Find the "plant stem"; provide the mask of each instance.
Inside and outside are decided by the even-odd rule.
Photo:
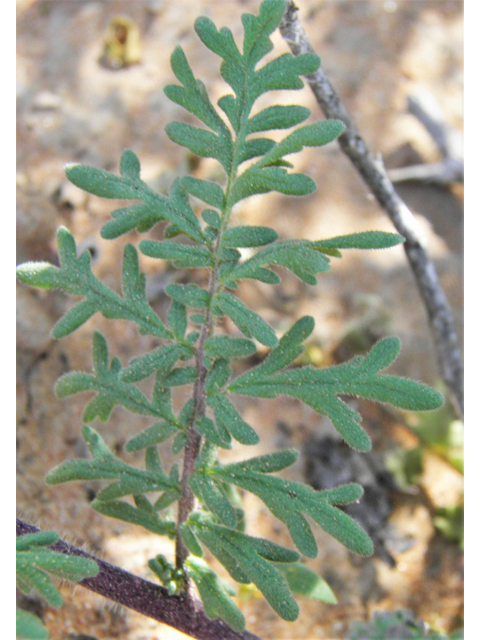
[[[121,569],[61,540],[49,547],[55,551],[71,556],[78,556],[92,559],[101,567],[99,572],[95,577],[83,579],[78,584],[115,602],[172,627],[199,640],[261,640],[257,636],[247,631],[239,633],[234,631],[221,619],[209,620],[199,602],[184,596],[170,596],[165,588],[145,580]],[[17,518],[16,523],[16,536],[39,532],[38,528]]]
[[[212,333],[214,328],[214,318],[212,314],[212,302],[218,286],[218,273],[219,265],[218,254],[219,242],[218,239],[215,248],[215,262],[210,276],[209,289],[210,302],[207,309],[205,321],[203,325],[196,354],[196,360],[197,376],[193,390],[194,408],[188,432],[188,438],[185,448],[183,469],[181,483],[181,496],[179,500],[177,523],[176,552],[176,566],[181,569],[189,553],[182,540],[180,532],[180,525],[186,521],[195,504],[195,497],[189,485],[190,479],[194,471],[195,462],[200,449],[201,437],[195,427],[197,420],[205,415],[205,385],[208,372],[204,364],[205,352],[205,342]],[[189,586],[187,582],[187,592],[189,592]]]

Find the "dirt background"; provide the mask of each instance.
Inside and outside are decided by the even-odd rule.
[[[241,12],[258,12],[259,0],[96,1],[17,0],[18,140],[17,260],[56,260],[55,231],[61,223],[73,231],[80,249],[92,250],[96,274],[117,291],[124,243],[139,241],[133,233],[113,244],[100,239],[100,230],[117,204],[84,194],[66,182],[62,168],[67,161],[89,164],[117,172],[122,149],[131,147],[142,161],[142,177],[164,190],[176,176],[191,170],[199,177],[215,176],[214,164],[204,160],[196,162],[166,137],[163,126],[173,119],[189,119],[186,113],[165,98],[162,87],[174,80],[168,59],[176,43],[184,48],[196,75],[204,80],[211,95],[218,98],[225,92],[216,57],[203,47],[192,28],[195,17],[205,15],[241,36]],[[440,104],[448,125],[463,130],[463,2],[444,0],[299,0],[300,16],[329,77],[372,149],[382,154],[389,168],[439,160],[438,150],[421,124],[406,111],[407,96],[428,90]],[[17,511],[24,518],[131,571],[152,579],[145,562],[156,553],[172,554],[172,547],[135,527],[100,516],[89,507],[96,483],[45,487],[43,480],[47,471],[62,460],[87,454],[79,434],[85,397],[58,401],[51,390],[57,377],[70,369],[90,370],[91,333],[97,328],[106,334],[112,352],[125,362],[150,348],[152,341],[124,322],[110,323],[97,315],[70,337],[55,343],[48,334],[53,324],[72,303],[60,292],[37,292],[18,286],[17,451]],[[410,545],[390,545],[396,568],[377,558],[366,561],[355,558],[317,528],[320,553],[309,565],[328,580],[339,600],[336,606],[301,600],[301,617],[294,623],[283,623],[260,597],[240,600],[250,630],[265,639],[343,639],[352,620],[367,620],[374,610],[406,607],[437,629],[448,631],[463,625],[463,553],[435,531],[431,518],[437,506],[457,504],[463,491],[463,477],[433,453],[429,453],[418,491],[390,494],[393,509],[389,522]],[[242,298],[282,333],[301,315],[312,314],[317,324],[309,346],[315,364],[324,365],[351,355],[351,343],[344,338],[354,329],[369,343],[385,335],[400,335],[404,350],[390,370],[434,385],[438,380],[438,370],[425,312],[401,247],[387,251],[347,253],[315,287],[307,288],[288,273],[276,288],[253,284],[240,288]],[[319,184],[317,193],[297,200],[276,194],[248,199],[237,209],[238,222],[273,226],[283,238],[318,238],[370,229],[394,230],[336,143],[323,149],[305,151],[295,160],[297,169],[306,171]],[[455,315],[460,338],[463,324],[463,189],[457,184],[445,189],[423,184],[405,183],[398,190],[417,215]],[[66,604],[60,611],[43,608],[41,612],[53,640],[79,639],[83,633],[101,640],[173,640],[186,635],[111,605],[81,589],[62,588]],[[260,432],[262,442],[247,453],[254,455],[288,446],[303,447],[309,439],[330,433],[329,423],[291,399],[239,402],[245,417]],[[117,15],[128,15],[140,28],[141,58],[140,63],[114,70],[102,62],[105,29]],[[405,427],[407,417],[365,404],[361,408],[378,454],[396,445],[415,446],[416,440]],[[108,423],[99,427],[105,438],[121,455],[123,442],[150,423],[116,409]],[[290,545],[285,529],[252,497],[247,495],[248,531]],[[168,307],[163,289],[173,276],[155,261],[143,259],[142,267],[150,275],[149,294],[153,306],[162,316]],[[293,94],[276,93],[272,98],[309,106],[313,118],[323,118],[308,88]],[[287,477],[305,481],[306,455],[302,455]],[[278,33],[274,35],[277,53],[288,50]],[[245,453],[240,449],[228,453],[229,459],[240,459]],[[188,278],[202,283],[203,274],[188,272]]]

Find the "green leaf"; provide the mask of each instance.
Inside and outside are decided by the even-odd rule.
[[[293,593],[330,604],[337,604],[337,600],[328,583],[314,572],[304,565],[299,563],[283,564],[278,563],[276,567],[285,577],[290,588]]]
[[[242,444],[249,445],[257,444],[260,440],[258,435],[252,427],[247,423],[243,419],[228,399],[220,395],[212,395],[207,398],[207,403],[213,410],[215,415],[215,419],[219,429],[223,429],[229,432],[233,438]]]
[[[227,116],[231,124],[234,131],[238,134],[240,130],[241,126],[241,115],[240,110],[241,108],[238,100],[232,95],[228,94],[229,95],[222,96],[217,102],[218,106],[222,109]]]
[[[271,50],[273,46],[268,36],[273,33],[279,24],[285,11],[285,4],[284,0],[267,0],[260,5],[259,13],[258,17],[250,14],[243,14],[242,18],[245,34],[243,51],[245,57],[253,68],[259,60]]]
[[[183,522],[180,527],[180,531],[182,539],[185,545],[190,552],[195,556],[199,558],[203,556],[203,551],[201,546],[195,536],[192,530],[188,525],[187,522]]]
[[[367,556],[373,554],[373,545],[367,534],[354,520],[338,509],[334,508],[329,503],[335,499],[335,493],[316,491],[311,487],[256,471],[256,458],[239,463],[209,468],[208,473],[213,477],[217,477],[224,482],[229,482],[260,497],[275,516],[286,524],[294,542],[301,553],[309,557],[316,557],[318,549],[311,529],[303,513],[309,516],[326,531],[335,537],[345,546],[356,553]],[[356,484],[353,489],[350,487],[339,494],[343,505],[347,497],[357,499],[362,489]],[[265,463],[261,459],[260,464]]]
[[[213,421],[206,417],[201,417],[196,423],[196,428],[199,433],[205,436],[208,442],[225,449],[231,449],[232,445],[230,435],[223,423],[220,423],[218,430]]]
[[[138,258],[135,248],[128,244],[124,252],[122,286],[124,298],[113,292],[93,275],[90,264],[91,254],[87,251],[78,258],[74,238],[66,228],[61,227],[57,234],[57,240],[60,258],[60,267],[55,267],[46,263],[28,263],[19,267],[16,272],[19,280],[33,286],[49,289],[61,289],[72,296],[82,296],[86,299],[68,312],[57,324],[52,331],[53,337],[58,338],[66,336],[85,322],[97,311],[109,319],[117,318],[133,321],[139,326],[141,332],[154,335],[161,338],[170,338],[170,333],[148,304],[145,292],[145,276],[139,272]]]
[[[283,156],[302,151],[304,146],[322,146],[334,140],[345,130],[345,126],[341,121],[335,120],[325,120],[298,128],[278,143],[258,162],[258,166],[267,166],[281,159]]]
[[[17,569],[17,583],[20,589],[28,593],[34,588],[53,606],[61,606],[63,601],[58,589],[52,584],[48,574],[54,575],[60,578],[77,582],[87,577],[95,576],[100,569],[94,560],[73,556],[68,556],[50,549],[49,545],[58,540],[58,535],[53,532],[39,532],[22,537],[17,537],[16,565]]]
[[[186,433],[182,431],[182,432],[178,433],[174,440],[173,444],[172,445],[172,454],[177,455],[183,448],[186,445],[188,437]]]
[[[222,357],[229,358],[240,358],[249,356],[256,352],[256,346],[252,341],[245,339],[238,339],[223,335],[218,335],[209,337],[205,344],[205,352],[208,357],[213,358],[218,358]]]
[[[112,479],[116,481],[97,493],[97,498],[102,504],[108,502],[115,502],[113,509],[124,509],[116,498],[128,495],[139,495],[146,492],[156,492],[163,491],[177,494],[179,490],[178,482],[173,476],[169,477],[164,474],[157,452],[151,447],[151,442],[142,444],[147,447],[146,456],[146,471],[142,470],[129,465],[118,458],[109,450],[106,444],[96,431],[88,427],[83,427],[82,432],[93,459],[89,460],[69,460],[62,463],[48,473],[46,479],[47,484],[59,484],[67,481],[101,479]],[[127,504],[126,512],[132,519],[133,513]],[[104,512],[109,507],[102,507]],[[143,447],[137,446],[136,450]]]
[[[94,419],[97,415],[101,419],[107,419],[110,409],[116,405],[121,405],[132,412],[157,417],[164,417],[162,412],[141,393],[133,384],[124,382],[120,379],[121,371],[119,360],[114,359],[108,368],[108,349],[106,341],[102,334],[95,331],[93,341],[93,354],[95,369],[94,375],[81,372],[69,372],[58,379],[55,388],[56,395],[61,398],[84,391],[92,390],[97,392],[101,400],[94,399],[86,408],[83,417],[86,422]],[[140,374],[138,370],[134,370],[137,379]]]
[[[298,459],[299,452],[296,450],[290,449],[271,454],[267,454],[246,460],[246,461],[235,464],[235,471],[246,471],[260,473],[274,473],[290,466]]]
[[[278,233],[272,229],[267,227],[245,226],[240,226],[236,227],[231,227],[224,232],[222,239],[222,247],[255,247],[273,243],[278,237]]]
[[[119,380],[126,383],[135,382],[148,377],[157,371],[165,377],[169,373],[179,358],[191,355],[191,351],[186,347],[178,344],[172,344],[155,349],[146,355],[133,358],[125,368],[119,373]]]
[[[225,139],[209,131],[181,122],[172,122],[166,125],[165,130],[169,138],[176,143],[186,147],[194,154],[201,157],[209,157],[217,159],[228,173],[230,167],[231,159],[229,149],[225,149]]]
[[[366,357],[358,357],[347,363],[321,369],[305,367],[280,373],[274,376],[262,375],[252,377],[250,373],[241,376],[229,385],[229,390],[238,393],[270,398],[281,394],[296,397],[318,412],[328,415],[339,432],[349,445],[360,451],[368,451],[371,447],[370,439],[361,426],[361,416],[335,395],[342,394],[364,397],[373,400],[389,403],[406,410],[430,410],[438,408],[443,404],[443,398],[438,392],[420,383],[394,376],[376,374],[395,359],[400,347],[400,341],[396,338],[386,338],[375,345]]]
[[[169,284],[165,289],[165,293],[169,296],[188,307],[192,307],[198,309],[203,309],[208,307],[210,299],[210,296],[207,290],[201,288],[194,284],[183,285],[177,284]]]
[[[161,241],[156,241],[142,240],[139,244],[140,249],[143,254],[152,257],[167,260],[171,260],[176,268],[213,267],[213,258],[211,253],[206,247],[186,245],[177,242],[165,240]]]
[[[206,474],[196,473],[190,478],[190,485],[195,495],[219,520],[223,524],[228,527],[235,527],[237,523],[236,511],[229,501],[223,489],[219,484],[212,481]]]
[[[236,203],[245,198],[255,195],[276,191],[288,195],[300,196],[312,193],[316,190],[316,184],[310,177],[304,174],[288,174],[285,169],[273,166],[265,167],[260,167],[255,164],[250,167],[243,172],[236,181],[231,191],[231,198],[232,204]]]
[[[138,475],[134,475],[131,471],[129,476],[125,477],[126,474],[122,474],[119,481],[111,484],[97,493],[97,499],[104,501],[109,501],[129,495],[139,495],[149,492],[157,492],[167,490],[171,488],[171,484],[168,478],[163,474],[147,471],[143,472],[139,470]]]
[[[170,328],[178,339],[184,339],[187,326],[187,313],[185,305],[173,299],[169,311],[168,319],[168,323]]]
[[[246,140],[241,146],[241,151],[238,155],[237,161],[239,165],[255,157],[262,156],[268,152],[276,144],[272,139],[264,138],[255,138],[250,140]]]
[[[215,53],[223,58],[225,62],[225,67],[231,65],[236,69],[241,69],[241,56],[230,29],[225,27],[218,31],[214,23],[207,17],[202,16],[196,19],[194,27],[197,34],[205,45]]]
[[[68,164],[65,168],[65,172],[68,180],[78,187],[87,192],[100,197],[112,199],[129,199],[138,200],[142,199],[139,185],[136,180],[132,180],[129,176],[119,177],[109,172],[92,167],[76,164]],[[121,167],[124,164],[122,155]],[[126,152],[130,156],[134,152]],[[127,164],[132,164],[129,159]]]
[[[196,367],[180,367],[173,370],[169,375],[165,377],[163,382],[166,387],[172,387],[185,385],[194,383],[197,377],[197,371]]]
[[[278,340],[272,328],[257,314],[249,309],[236,297],[228,293],[219,293],[215,298],[215,302],[224,314],[230,317],[234,323],[247,338],[253,337],[266,346],[274,347],[278,344]]]
[[[270,561],[274,557],[283,558],[279,561],[290,561],[298,559],[298,554],[283,548],[268,541],[252,537],[232,529],[212,523],[207,520],[197,521],[191,522],[192,528],[199,539],[226,568],[230,572],[231,567],[224,564],[225,555],[234,558],[243,574],[258,587],[274,610],[285,620],[293,621],[298,617],[299,611],[298,606],[293,598],[286,581]],[[232,578],[236,579],[237,571],[233,570]],[[287,556],[291,560],[284,560]]]
[[[246,278],[254,278],[262,280],[262,275],[266,270],[262,269],[262,265],[277,265],[287,268],[307,284],[312,285],[317,284],[316,273],[321,272],[328,272],[330,268],[328,259],[313,247],[311,242],[301,240],[277,242],[260,250],[253,256],[237,266],[232,270],[225,283],[228,287],[232,282]],[[272,283],[276,283],[279,281],[277,276]]]
[[[141,526],[147,530],[160,535],[166,535],[172,540],[175,536],[175,524],[173,521],[163,520],[154,512],[150,512],[131,505],[125,502],[119,500],[115,500],[106,502],[96,499],[91,504],[92,508],[103,515]]]
[[[202,122],[224,137],[225,137],[227,145],[231,142],[231,137],[227,128],[211,103],[204,85],[201,81],[196,80],[190,67],[187,59],[181,47],[177,46],[174,50],[171,56],[171,64],[173,72],[183,86],[173,85],[168,85],[164,90],[167,97],[187,110],[198,117]]]
[[[69,165],[66,169],[66,174],[69,180],[84,190],[100,197],[142,201],[141,203],[115,210],[112,214],[113,219],[102,228],[102,237],[110,240],[136,228],[139,231],[146,231],[159,222],[166,220],[176,227],[180,232],[199,242],[203,242],[203,235],[199,224],[178,179],[172,187],[170,197],[164,197],[156,193],[145,184],[139,177],[139,160],[131,150],[125,150],[120,165],[122,177],[118,177],[111,173],[91,167],[76,165]]]
[[[120,167],[120,172],[123,178],[128,178],[132,180],[138,180],[140,177],[140,161],[133,151],[127,149],[123,153],[121,158]]]
[[[240,632],[245,628],[245,618],[230,596],[235,594],[234,590],[214,572],[209,567],[205,562],[197,558],[189,557],[185,563],[185,569],[194,582],[199,592],[206,614],[211,620],[220,617],[234,630]]]
[[[379,249],[392,247],[405,242],[404,238],[398,234],[378,231],[363,232],[345,235],[323,240],[316,241],[311,244],[320,250],[327,249]]]
[[[202,212],[202,216],[206,223],[211,226],[214,230],[219,231],[221,224],[221,220],[220,215],[215,211],[210,209],[206,209]]]
[[[49,531],[47,532],[37,532],[16,537],[16,551],[20,551],[29,550],[34,547],[41,546],[50,546],[56,543],[59,539],[59,535],[53,531]]]
[[[153,425],[127,442],[124,449],[128,452],[136,452],[149,446],[159,444],[165,441],[178,431],[178,426],[170,422],[161,422]]]
[[[218,391],[223,388],[230,378],[231,374],[231,370],[229,360],[221,358],[215,361],[207,376],[205,388],[208,395]]]
[[[38,617],[31,613],[17,608],[16,611],[16,637],[31,640],[48,640],[49,634],[47,630],[43,625]]]
[[[218,209],[223,210],[225,203],[225,195],[221,187],[215,183],[188,176],[183,178],[183,184],[185,188],[189,193],[210,205]]]
[[[303,88],[304,84],[299,75],[308,75],[314,73],[320,65],[320,59],[316,54],[310,53],[294,56],[290,53],[286,53],[267,63],[257,71],[251,81],[248,91],[248,95],[251,100],[255,100],[259,96],[267,91],[278,90],[297,90]]]
[[[292,363],[303,352],[304,348],[301,344],[309,337],[314,328],[314,319],[310,316],[304,316],[298,320],[284,336],[280,340],[278,346],[270,352],[266,359],[259,365],[243,375],[241,378],[243,383],[251,382],[263,379],[267,376],[280,370]]]
[[[304,107],[295,105],[275,105],[264,109],[249,119],[248,124],[248,134],[252,133],[278,129],[288,129],[306,120],[311,114],[310,110]]]

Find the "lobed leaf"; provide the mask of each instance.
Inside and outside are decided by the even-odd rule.
[[[87,251],[77,258],[75,241],[69,231],[62,226],[57,233],[57,240],[60,258],[60,267],[55,267],[46,263],[40,263],[34,267],[31,262],[17,268],[17,277],[28,285],[49,289],[54,288],[61,289],[70,295],[86,297],[86,299],[68,312],[56,325],[52,331],[52,336],[58,338],[66,336],[84,323],[97,311],[107,318],[116,318],[134,321],[139,327],[141,332],[151,334],[161,338],[167,338],[171,335],[158,316],[151,308],[146,300],[144,275],[139,272],[138,257],[133,246],[127,245],[124,252],[122,287],[125,298],[120,297],[97,279],[92,273],[90,263],[90,253]]]
[[[213,410],[218,428],[228,431],[233,438],[242,444],[249,445],[257,444],[260,439],[258,435],[252,427],[247,423],[243,419],[228,399],[220,395],[212,395],[207,398],[207,403]]]
[[[316,184],[310,177],[304,174],[288,174],[285,169],[276,166],[260,167],[256,163],[244,171],[235,182],[230,195],[232,205],[250,196],[276,191],[288,195],[300,196],[312,193],[316,190]]]
[[[297,90],[303,88],[304,84],[299,76],[308,75],[314,73],[320,65],[320,59],[315,53],[307,53],[296,56],[286,53],[269,62],[257,71],[250,80],[248,91],[248,97],[252,102],[265,92],[275,90]]]
[[[186,190],[192,195],[212,206],[223,211],[225,204],[225,195],[221,187],[217,184],[210,181],[203,180],[189,176],[183,177],[183,184]]]
[[[177,339],[184,339],[187,326],[187,315],[186,306],[178,301],[172,300],[168,316],[168,324]]]
[[[198,309],[203,309],[208,307],[210,300],[210,296],[208,291],[199,287],[198,285],[192,284],[185,285],[175,284],[169,284],[165,289],[166,294],[186,306]]]
[[[322,369],[307,367],[288,371],[272,376],[254,372],[245,374],[229,385],[229,390],[238,393],[270,398],[280,394],[287,395],[300,399],[317,412],[328,415],[339,432],[348,444],[357,450],[366,451],[371,448],[370,439],[360,424],[361,416],[336,396],[341,394],[358,396],[392,404],[404,409],[417,410],[432,410],[440,407],[443,402],[442,396],[434,390],[422,384],[394,376],[377,374],[395,359],[400,347],[400,341],[396,338],[386,338],[375,345],[367,356],[354,358],[351,362]]]
[[[49,632],[43,625],[37,616],[27,611],[16,608],[16,638],[23,638],[29,640],[48,640],[49,636]]]
[[[229,501],[221,485],[212,481],[208,476],[197,472],[190,479],[190,486],[195,495],[218,520],[227,527],[235,527],[237,523],[236,511]]]
[[[142,240],[138,245],[142,253],[150,257],[166,260],[171,260],[176,268],[213,267],[213,258],[211,252],[205,247],[180,244],[176,242],[167,240],[159,241]]]
[[[308,284],[313,285],[318,284],[315,275],[319,272],[328,272],[330,268],[328,259],[313,247],[311,242],[301,240],[275,242],[275,243],[258,251],[255,255],[234,267],[226,279],[225,285],[230,286],[232,282],[246,278],[253,278],[262,280],[264,272],[270,273],[262,267],[265,265],[276,265],[284,267],[292,271],[295,275]],[[275,276],[273,283],[279,282],[277,274],[271,274]]]
[[[345,129],[345,125],[340,120],[325,120],[298,128],[278,143],[258,162],[258,166],[267,166],[281,159],[283,156],[302,151],[304,146],[322,146],[336,139]]]
[[[240,632],[245,628],[245,618],[230,596],[235,594],[234,590],[214,572],[213,572],[205,562],[197,558],[189,557],[185,563],[185,568],[188,574],[193,580],[199,592],[206,614],[211,620],[220,617],[234,630]]]
[[[143,202],[117,210],[112,213],[113,220],[109,221],[102,229],[102,237],[112,239],[136,228],[139,231],[146,231],[160,221],[168,221],[177,228],[179,233],[183,233],[197,242],[203,242],[203,235],[198,221],[185,196],[179,179],[173,184],[169,197],[160,196],[139,178],[139,160],[132,151],[127,150],[123,153],[120,165],[122,173],[121,177],[99,169],[78,165],[69,165],[66,169],[67,178],[76,185],[88,192],[101,197],[139,200]]]
[[[263,131],[279,129],[287,129],[299,124],[308,118],[311,114],[310,110],[304,107],[296,105],[275,105],[264,109],[249,119],[247,130],[249,134]]]
[[[328,239],[316,241],[311,244],[320,250],[327,249],[379,249],[393,247],[405,241],[405,239],[400,235],[393,233],[378,231],[369,231],[339,236]]]
[[[210,100],[203,84],[195,78],[185,55],[181,47],[177,46],[174,50],[171,56],[171,64],[173,72],[183,86],[173,85],[169,85],[165,87],[164,92],[169,99],[183,107],[190,112],[195,115],[205,124],[218,133],[225,137],[227,141],[231,140],[228,130],[224,123],[217,113]]]
[[[229,358],[237,358],[246,357],[256,352],[256,346],[251,340],[234,338],[224,335],[217,335],[209,337],[205,344],[205,354],[211,358],[218,358],[222,357]]]
[[[314,328],[314,319],[310,316],[304,316],[298,320],[280,340],[278,346],[269,353],[267,357],[261,364],[247,372],[241,378],[243,383],[247,383],[262,379],[284,368],[290,364],[301,355],[304,349],[301,345],[310,335]]]
[[[267,227],[245,226],[227,228],[222,237],[222,247],[257,247],[272,243],[278,238],[278,233],[272,229]]]
[[[283,564],[278,563],[276,567],[285,577],[290,588],[293,593],[330,604],[337,604],[337,600],[333,592],[327,582],[307,567],[301,563]]]
[[[118,359],[114,359],[110,367],[108,365],[108,349],[106,341],[102,334],[95,331],[93,341],[93,353],[95,368],[94,374],[88,374],[81,372],[69,372],[58,379],[55,386],[55,392],[60,399],[83,391],[92,390],[98,393],[101,400],[94,398],[86,408],[83,417],[86,422],[91,421],[96,417],[106,420],[113,406],[120,405],[135,413],[157,417],[164,417],[164,412],[158,409],[154,403],[149,402],[142,392],[129,382],[125,382],[120,378],[122,371]],[[139,371],[134,369],[136,380],[140,374]]]
[[[236,581],[239,572],[234,569],[231,573],[231,562],[224,563],[225,557],[234,558],[243,577],[254,583],[263,594],[271,606],[283,619],[291,621],[297,619],[299,612],[298,606],[291,594],[286,581],[272,563],[263,556],[285,558],[287,553],[290,558],[298,559],[298,555],[275,544],[267,541],[252,537],[235,530],[203,520],[204,521],[194,521],[191,525],[196,535],[200,540],[225,567]]]
[[[217,477],[224,482],[229,482],[260,497],[273,514],[287,525],[291,536],[299,551],[308,557],[316,557],[318,549],[309,524],[303,514],[307,515],[350,550],[361,555],[372,555],[373,545],[368,535],[354,520],[329,504],[336,498],[334,493],[316,491],[311,487],[299,483],[260,473],[254,469],[258,463],[255,458],[251,461],[209,468],[208,473],[213,477]],[[359,485],[346,485],[350,488],[339,494],[344,501],[347,496],[358,498],[358,493],[363,491]]]
[[[72,556],[66,556],[47,547],[57,541],[59,536],[54,532],[39,532],[17,537],[16,563],[17,567],[17,585],[28,594],[33,587],[53,606],[61,606],[62,598],[59,592],[52,583],[48,574],[77,582],[87,577],[95,576],[100,569],[94,560]]]
[[[145,355],[134,358],[130,361],[127,367],[123,368],[119,375],[119,380],[126,383],[136,382],[140,380],[145,379],[157,371],[162,376],[166,376],[172,369],[178,359],[191,356],[193,351],[186,346],[179,344],[172,344],[160,347]]]
[[[248,338],[253,337],[266,346],[274,347],[278,344],[278,340],[272,328],[257,314],[249,309],[236,297],[228,293],[220,293],[215,296],[215,303],[225,315],[229,316],[242,333]]]
[[[163,520],[153,511],[147,511],[119,500],[114,500],[106,502],[96,499],[91,504],[92,508],[103,515],[141,526],[147,530],[160,535],[166,535],[172,540],[175,536],[175,522],[168,520]]]
[[[76,164],[67,164],[65,168],[65,173],[69,181],[84,191],[100,197],[112,199],[129,199],[138,200],[142,199],[141,194],[140,182],[127,176],[119,177],[109,172],[96,168],[88,166]],[[130,164],[132,151],[125,151],[123,155],[128,154]],[[123,157],[122,155],[121,167],[123,163]]]
[[[150,446],[159,444],[165,441],[178,431],[178,426],[171,422],[161,422],[155,424],[148,428],[138,435],[128,441],[125,446],[125,450],[128,452],[135,452]]]
[[[170,139],[176,143],[186,147],[194,154],[201,157],[209,157],[217,159],[227,172],[229,171],[231,162],[231,155],[230,150],[225,148],[225,139],[209,131],[181,122],[171,122],[165,126],[165,131]]]

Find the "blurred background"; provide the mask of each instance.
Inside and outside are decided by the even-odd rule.
[[[57,263],[55,229],[64,224],[74,233],[80,251],[91,250],[96,275],[118,292],[123,246],[139,241],[133,233],[113,243],[101,239],[99,230],[119,203],[86,195],[64,179],[64,164],[78,162],[117,172],[122,149],[130,148],[141,158],[143,180],[165,193],[175,178],[188,173],[211,180],[220,176],[214,161],[195,158],[167,138],[163,127],[174,118],[194,123],[193,117],[165,97],[162,87],[175,81],[168,59],[177,43],[183,47],[196,76],[203,80],[215,100],[228,91],[219,74],[219,59],[202,45],[193,28],[196,16],[208,15],[218,27],[228,25],[239,40],[242,36],[241,13],[258,11],[260,0],[96,0],[17,0],[17,262],[44,260]],[[272,401],[242,400],[238,405],[263,439],[254,449],[225,452],[229,461],[296,445],[303,454],[287,476],[320,488],[354,480],[369,488],[355,516],[374,537],[378,553],[373,560],[358,559],[317,529],[319,556],[307,564],[328,581],[338,600],[337,606],[302,599],[300,617],[294,624],[281,621],[255,592],[245,590],[239,599],[249,630],[266,639],[346,638],[353,620],[369,621],[374,611],[404,608],[439,631],[449,633],[463,625],[463,428],[449,404],[433,415],[411,415],[353,400],[375,445],[371,456],[353,454],[337,440],[329,423],[291,398]],[[453,311],[460,340],[463,336],[463,183],[460,175],[442,183],[422,178],[425,168],[443,160],[441,149],[412,105],[442,124],[460,158],[463,124],[463,3],[455,0],[298,0],[299,16],[324,69],[373,152],[381,154],[403,198],[416,215]],[[58,375],[73,369],[91,370],[91,333],[97,328],[107,336],[112,354],[125,362],[152,347],[151,337],[139,337],[134,327],[95,316],[76,333],[56,343],[48,335],[54,323],[73,303],[60,292],[40,292],[17,286],[17,403],[18,511],[27,521],[58,532],[67,540],[153,581],[145,562],[158,553],[173,553],[170,545],[133,526],[105,518],[88,507],[99,487],[95,482],[45,487],[45,472],[66,458],[87,455],[80,433],[84,396],[58,401],[51,390]],[[243,283],[238,294],[282,334],[301,315],[313,315],[317,326],[307,345],[304,361],[318,367],[340,362],[365,351],[384,335],[400,335],[404,349],[390,371],[442,388],[426,314],[401,246],[387,251],[345,253],[315,287],[307,287],[287,271],[280,286]],[[312,240],[371,229],[395,230],[335,142],[322,149],[306,149],[294,159],[295,167],[313,177],[319,189],[311,196],[295,199],[276,194],[244,200],[236,212],[237,223],[274,226],[282,239],[302,237]],[[109,606],[83,589],[62,589],[67,605],[54,611],[33,600],[54,640],[125,638],[129,640],[177,639],[185,636],[135,614]],[[169,307],[164,288],[171,280],[205,282],[202,271],[177,272],[162,262],[142,257],[151,304],[162,317]],[[117,409],[99,431],[121,456],[124,442],[150,422]],[[291,546],[286,530],[251,496],[246,496],[248,531]],[[309,106],[313,120],[324,118],[308,86],[299,92],[273,92],[270,100]],[[274,33],[275,54],[289,51],[279,33]],[[236,327],[225,324],[224,330],[233,335]],[[155,228],[149,236],[162,237]]]

